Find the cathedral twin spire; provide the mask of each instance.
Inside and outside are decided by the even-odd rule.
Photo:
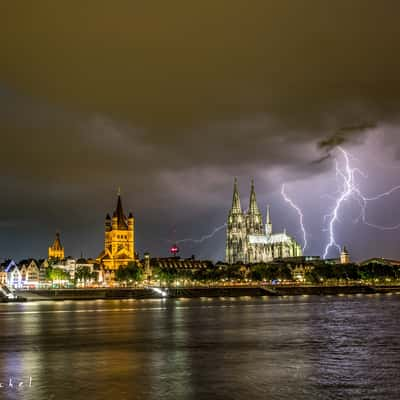
[[[267,207],[266,220],[265,227],[263,224],[262,215],[258,206],[256,196],[253,178],[251,181],[250,195],[249,202],[249,206],[248,210],[245,216],[241,209],[240,198],[237,184],[237,180],[235,177],[234,183],[233,194],[232,207],[230,211],[230,216],[237,216],[242,215],[245,219],[247,229],[250,234],[262,234],[265,232],[268,236],[272,234],[272,226],[270,216],[270,211],[269,204]],[[236,221],[235,218],[232,222]]]
[[[259,215],[261,215],[261,213],[257,203],[255,190],[254,185],[254,181],[252,178],[251,182],[251,186],[249,204],[248,214]],[[234,179],[233,198],[232,203],[231,214],[235,214],[242,213],[242,211],[238,189],[237,182],[237,178]],[[268,207],[268,217],[269,215],[269,205]]]
[[[231,212],[233,214],[241,214],[242,212],[239,194],[237,186],[237,178],[235,178],[234,181],[234,185],[233,196]]]
[[[249,209],[248,213],[251,214],[257,214],[257,215],[261,214],[257,204],[255,191],[254,186],[254,181],[252,178],[251,183],[251,188],[249,205]]]

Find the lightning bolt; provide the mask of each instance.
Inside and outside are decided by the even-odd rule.
[[[363,194],[357,184],[356,178],[357,174],[367,179],[367,175],[357,168],[353,168],[351,165],[351,157],[349,153],[345,151],[342,147],[338,146],[337,148],[343,156],[344,162],[344,167],[340,167],[338,160],[335,158],[336,176],[342,180],[343,184],[342,189],[339,193],[335,201],[333,211],[329,214],[324,216],[324,220],[329,219],[328,228],[329,240],[324,252],[323,258],[327,258],[328,255],[331,248],[336,248],[340,252],[341,248],[337,242],[335,235],[335,226],[339,219],[339,214],[342,207],[345,202],[352,199],[358,202],[360,207],[360,214],[356,221],[360,220],[365,224],[371,227],[382,230],[394,230],[400,228],[400,224],[392,226],[382,226],[371,223],[367,220],[366,212],[368,203],[381,199],[384,197],[389,196],[400,189],[400,185],[394,187],[387,191],[372,197],[368,197]]]
[[[225,224],[222,225],[217,227],[210,233],[201,237],[202,238],[196,239],[190,238],[186,238],[175,241],[175,243],[191,242],[196,243],[201,243],[213,237],[221,230],[227,226],[226,222]]]
[[[299,206],[294,203],[287,195],[285,189],[285,184],[283,184],[281,190],[281,194],[284,199],[297,213],[299,217],[299,221],[302,232],[303,238],[303,249],[302,247],[303,253],[307,246],[308,246],[306,229],[305,230],[304,221],[304,216],[302,211]]]

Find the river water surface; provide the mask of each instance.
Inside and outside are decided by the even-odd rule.
[[[0,304],[0,399],[114,399],[308,399],[400,399],[400,295],[362,295],[357,296],[213,299],[37,302],[21,304]]]

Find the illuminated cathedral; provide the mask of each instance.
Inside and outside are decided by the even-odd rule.
[[[302,256],[302,250],[299,244],[291,237],[284,232],[280,233],[273,233],[269,206],[267,206],[265,225],[257,203],[253,180],[251,184],[249,207],[247,212],[242,211],[239,194],[237,186],[237,180],[235,179],[234,185],[232,206],[228,216],[227,225],[226,252],[226,262],[231,264],[239,262],[248,263],[267,262],[279,258],[298,257]]]
[[[107,269],[117,269],[121,266],[125,266],[130,262],[135,261],[134,242],[134,219],[131,212],[127,218],[124,213],[120,193],[118,193],[117,203],[116,208],[111,218],[109,214],[106,215],[105,222],[105,236],[104,249],[96,260]]]

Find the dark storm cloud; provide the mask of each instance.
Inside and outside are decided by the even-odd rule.
[[[253,175],[269,191],[274,190],[279,179],[295,180],[327,171],[331,165],[322,161],[338,143],[358,143],[373,126],[360,126],[359,121],[376,121],[376,125],[396,124],[400,95],[400,50],[398,18],[400,3],[388,0],[379,2],[351,1],[275,1],[255,0],[250,3],[224,0],[196,2],[176,1],[140,2],[95,0],[82,2],[3,2],[0,6],[0,159],[1,181],[8,189],[1,202],[2,215],[11,225],[22,213],[27,220],[42,221],[48,231],[72,214],[76,216],[72,234],[86,228],[88,238],[95,229],[89,225],[112,206],[110,199],[118,186],[122,186],[126,202],[146,217],[146,228],[142,228],[139,236],[151,238],[158,226],[172,226],[171,220],[189,221],[205,214],[217,223],[226,212],[225,202],[229,202],[232,176],[238,175],[243,182]],[[207,231],[207,218],[196,229]]]
[[[3,174],[7,174],[24,179],[29,179],[36,184],[53,183],[84,183],[89,181],[93,185],[112,179],[121,180],[121,185],[129,178],[136,177],[129,185],[139,185],[148,184],[162,172],[181,173],[194,168],[225,168],[234,174],[236,170],[246,167],[251,168],[261,165],[265,167],[282,164],[288,166],[304,163],[308,156],[305,152],[297,151],[301,146],[311,140],[311,135],[304,132],[285,132],[278,120],[262,115],[256,115],[251,118],[243,117],[237,120],[214,122],[187,129],[180,133],[181,137],[179,142],[166,140],[161,136],[157,141],[157,132],[150,128],[134,127],[131,123],[118,121],[99,114],[67,111],[38,101],[34,104],[31,99],[8,92],[8,96],[1,96],[0,101],[8,106],[0,109],[0,114],[4,129],[2,140],[7,144],[0,149],[1,161]],[[16,154],[21,162],[15,162]],[[174,135],[166,135],[167,139]]]
[[[343,146],[347,144],[353,144],[362,137],[365,132],[373,129],[378,126],[374,123],[365,123],[356,125],[346,126],[341,128],[331,136],[323,139],[318,142],[318,148],[324,151],[326,153],[316,160],[311,161],[314,165],[322,163],[325,161],[330,159],[332,149],[333,150],[339,146]]]
[[[363,1],[339,1],[334,4],[322,1],[272,1],[256,0],[249,4],[237,1],[205,1],[195,4],[182,1],[141,3],[122,1],[111,6],[107,0],[81,3],[44,1],[39,4],[24,2],[3,4],[0,15],[2,58],[1,77],[16,89],[78,108],[131,120],[135,125],[159,127],[170,133],[177,127],[187,127],[210,120],[228,120],[257,112],[265,112],[284,116],[286,124],[297,127],[301,124],[318,127],[319,119],[314,114],[334,110],[341,107],[348,109],[348,104],[362,102],[381,111],[398,100],[399,43],[397,39],[399,32],[397,17],[400,5],[394,1],[367,3]],[[179,131],[167,139],[176,143],[183,137]]]
[[[340,129],[331,136],[329,138],[319,141],[318,146],[322,149],[328,152],[338,146],[344,145],[346,143],[350,142],[356,138],[354,137],[358,137],[367,130],[372,129],[376,127],[376,123],[366,123],[362,124],[349,126],[344,127]]]

